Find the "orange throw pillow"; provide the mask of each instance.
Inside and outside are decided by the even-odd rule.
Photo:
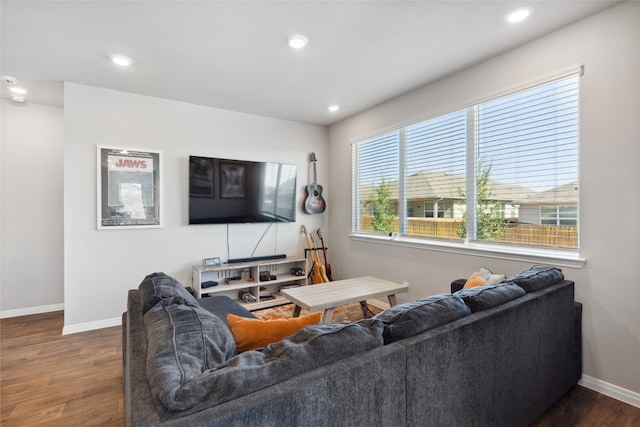
[[[468,279],[462,289],[466,289],[474,287],[483,286],[487,284],[487,280],[482,277],[479,272],[475,272]]]
[[[319,323],[322,317],[323,312],[317,312],[306,316],[294,318],[265,320],[251,319],[230,314],[227,315],[229,327],[235,339],[238,350],[238,352],[242,352],[264,347],[271,343],[279,341],[284,338],[294,334],[300,329],[305,326]]]

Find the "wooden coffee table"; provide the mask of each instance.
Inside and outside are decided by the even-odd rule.
[[[366,300],[374,298],[387,297],[391,306],[398,304],[395,295],[401,292],[408,292],[408,283],[400,284],[369,276],[299,287],[280,290],[281,294],[296,305],[292,317],[298,317],[302,308],[311,312],[325,310],[321,321],[325,323],[331,321],[334,309],[338,306],[355,302],[359,302],[366,318]]]

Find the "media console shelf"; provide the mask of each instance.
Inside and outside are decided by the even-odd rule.
[[[224,294],[234,298],[248,310],[255,310],[284,304],[291,302],[280,294],[280,288],[287,286],[303,286],[307,284],[306,277],[306,258],[288,257],[279,259],[226,264],[210,267],[200,265],[192,267],[192,287],[198,299],[207,294]],[[238,299],[238,293],[245,290],[255,298],[255,302],[248,303]],[[271,276],[275,276],[275,280],[260,281],[260,272],[267,272]],[[292,268],[302,269],[303,273],[300,277],[290,273]],[[203,283],[212,281],[217,282],[216,286],[202,288]],[[263,288],[262,295],[270,294],[274,299],[261,299],[261,288]]]

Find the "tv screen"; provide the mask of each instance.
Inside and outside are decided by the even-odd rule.
[[[296,222],[296,166],[289,164],[235,160],[194,156],[189,157],[189,224],[215,224],[269,222]]]

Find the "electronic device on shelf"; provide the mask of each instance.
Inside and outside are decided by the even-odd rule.
[[[257,298],[247,291],[239,291],[238,296],[238,298],[247,303],[257,302]]]
[[[216,286],[218,285],[218,283],[217,281],[209,280],[211,281],[206,281],[202,282],[201,287],[204,289]]]
[[[267,271],[261,271],[260,274],[259,280],[262,282],[267,281],[276,280],[277,278],[278,277],[269,273],[271,272]]]
[[[217,266],[221,264],[220,258],[219,257],[216,257],[212,258],[207,258],[203,259],[203,266],[206,267],[210,267]]]
[[[305,270],[302,268],[297,268],[295,267],[290,269],[291,274],[295,276],[304,276],[305,274]]]

